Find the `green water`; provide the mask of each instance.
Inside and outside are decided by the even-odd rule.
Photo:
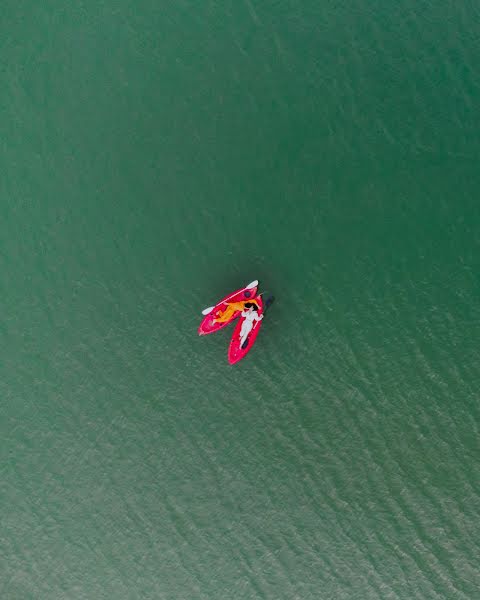
[[[149,0],[90,3],[6,1],[0,23],[2,90],[0,97],[1,239],[0,470],[0,598],[7,600],[254,600],[476,600],[480,587],[479,347],[480,153],[479,9],[470,1],[335,2],[329,1],[156,2]],[[256,277],[276,298],[252,352],[234,368],[227,364],[228,329],[206,338],[197,337],[201,309]]]

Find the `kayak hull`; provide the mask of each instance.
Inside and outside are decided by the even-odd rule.
[[[254,323],[254,326],[247,339],[248,342],[245,348],[241,348],[239,336],[244,319],[240,318],[234,330],[230,343],[228,351],[228,362],[232,365],[243,359],[253,346],[262,324],[263,320]],[[262,315],[264,311],[264,307],[261,295],[255,298],[258,304],[258,314]]]
[[[217,316],[227,308],[226,302],[232,303],[236,302],[247,301],[255,298],[258,286],[250,288],[243,288],[230,294],[217,303],[214,308],[209,314],[205,316],[200,325],[198,331],[198,335],[205,335],[213,333],[221,329],[229,324],[240,315],[240,311],[235,311],[227,321],[220,322],[216,322]]]

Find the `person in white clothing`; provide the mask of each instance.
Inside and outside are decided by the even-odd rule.
[[[244,311],[242,311],[241,316],[243,319],[241,330],[239,335],[240,343],[241,348],[246,340],[253,327],[255,322],[261,321],[263,319],[263,315],[258,315],[257,311],[258,309],[257,305],[253,303],[246,303],[244,307]]]

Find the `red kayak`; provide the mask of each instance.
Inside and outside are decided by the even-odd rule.
[[[234,364],[246,356],[253,345],[260,329],[263,320],[254,323],[254,326],[248,336],[243,348],[241,346],[240,339],[239,337],[244,318],[240,318],[234,330],[228,352],[228,360],[230,364]],[[261,296],[255,298],[258,305],[258,315],[262,315],[264,311],[263,302]]]
[[[241,311],[237,310],[232,311],[226,320],[218,321],[228,308],[227,302],[230,303],[240,302],[255,298],[258,286],[258,281],[253,281],[247,286],[230,294],[217,303],[214,307],[211,307],[202,311],[205,316],[200,325],[198,331],[199,335],[204,335],[212,333],[226,326],[239,316]]]

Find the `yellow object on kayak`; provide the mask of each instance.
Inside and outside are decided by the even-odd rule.
[[[228,322],[233,316],[235,312],[239,311],[243,311],[246,303],[253,303],[258,306],[258,302],[254,299],[251,300],[232,303],[226,303],[227,307],[224,311],[219,311],[219,312],[214,320],[216,322]]]

